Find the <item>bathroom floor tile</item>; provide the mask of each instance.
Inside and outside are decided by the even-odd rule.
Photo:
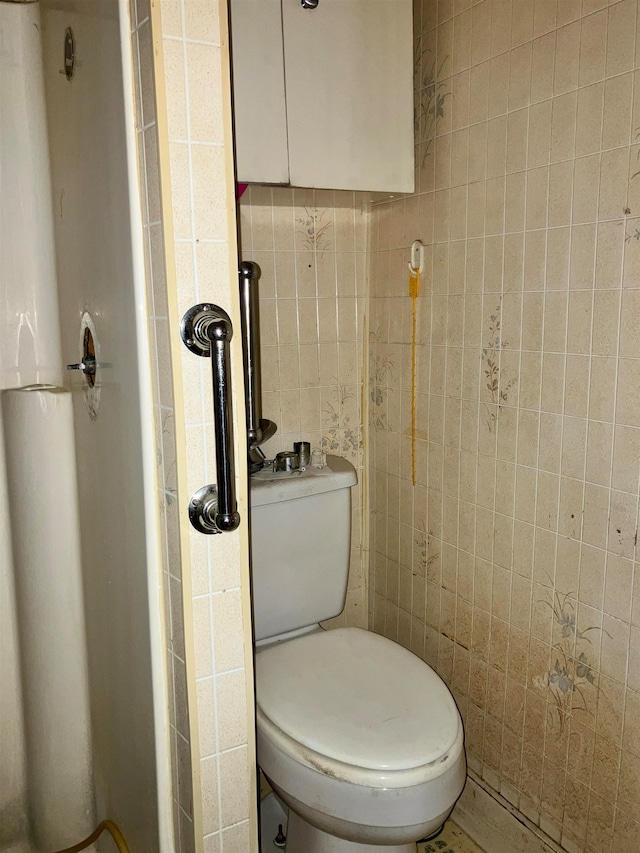
[[[441,833],[436,837],[428,841],[422,841],[417,844],[417,853],[484,853],[484,851],[467,836],[452,820],[448,820],[445,825]]]

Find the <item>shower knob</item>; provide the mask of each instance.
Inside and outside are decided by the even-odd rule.
[[[79,363],[67,364],[67,371],[75,370],[79,370],[90,376],[94,376],[96,372],[96,362],[95,358],[86,357]]]

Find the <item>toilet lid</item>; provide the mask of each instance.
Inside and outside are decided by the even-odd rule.
[[[399,645],[381,636],[356,628],[345,628],[306,635],[265,649],[256,655],[256,694],[260,710],[283,732],[302,745],[326,756],[350,765],[374,770],[405,770],[428,764],[446,755],[455,742],[460,727],[460,718],[453,698],[441,678],[423,661]]]

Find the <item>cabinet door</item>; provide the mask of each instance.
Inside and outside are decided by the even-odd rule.
[[[412,192],[414,185],[412,0],[320,0],[316,9],[304,9],[299,0],[282,0],[290,183],[296,186],[362,190]]]
[[[289,170],[288,163],[281,7],[281,0],[231,0],[232,58],[237,175],[240,182],[289,183]]]

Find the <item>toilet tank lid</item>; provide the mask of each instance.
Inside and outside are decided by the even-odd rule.
[[[352,464],[346,459],[336,456],[327,456],[327,466],[321,469],[309,467],[305,471],[275,472],[266,469],[250,476],[250,503],[252,507],[266,505],[350,487],[357,483],[356,473]]]
[[[358,628],[343,628],[304,636],[261,650],[256,657],[256,692],[259,708],[278,728],[298,743],[330,758],[356,767],[377,770],[407,770],[430,764],[446,756],[457,740],[461,722],[453,697],[442,680],[427,664],[407,650],[386,638]]]

